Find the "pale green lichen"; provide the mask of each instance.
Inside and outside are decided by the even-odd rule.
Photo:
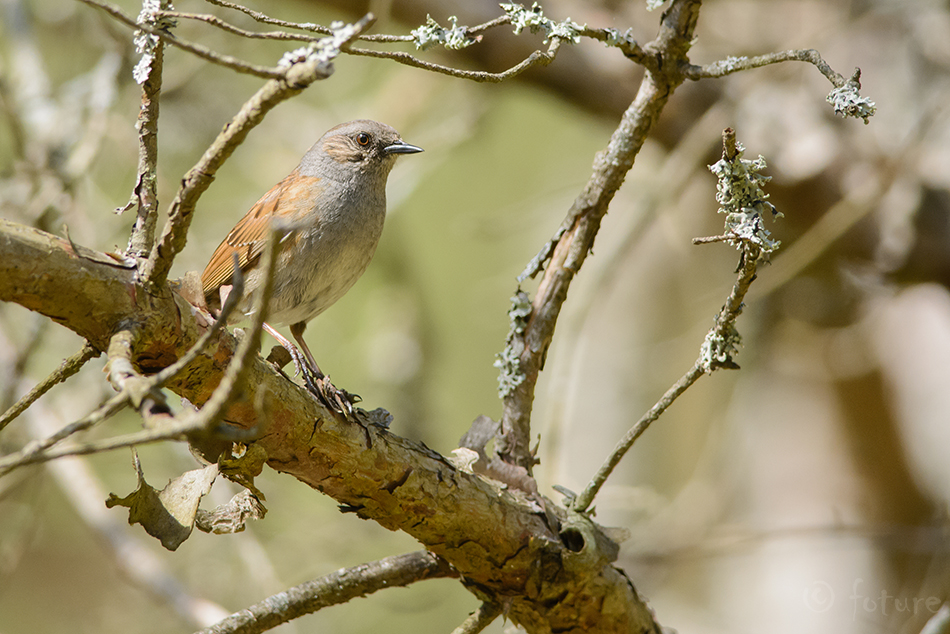
[[[341,21],[333,21],[330,26],[333,34],[318,41],[285,53],[278,62],[277,67],[284,69],[288,68],[297,63],[308,61],[314,61],[320,64],[328,64],[340,54],[342,45],[352,39],[356,28],[354,24],[347,24]]]
[[[707,334],[701,347],[700,362],[704,373],[710,373],[719,368],[734,369],[739,368],[732,358],[738,353],[742,338],[732,322],[726,324],[726,332],[724,333],[715,328]]]
[[[526,328],[528,319],[532,311],[532,306],[529,296],[524,292],[519,290],[511,299],[511,306],[508,312],[510,323],[510,328],[505,349],[496,355],[496,359],[493,366],[499,369],[498,385],[499,397],[504,398],[511,394],[513,390],[525,380],[525,376],[520,367],[520,357],[524,350],[524,343],[517,335],[522,334]]]
[[[757,256],[767,260],[770,254],[780,246],[780,242],[772,238],[770,232],[764,227],[763,216],[771,216],[773,220],[784,215],[766,200],[770,197],[760,187],[772,178],[758,173],[767,167],[764,157],[760,156],[755,160],[742,159],[744,149],[738,142],[736,155],[732,160],[722,159],[708,168],[718,177],[716,200],[721,205],[718,212],[726,214],[725,234],[735,238],[728,241],[741,251],[751,244],[759,249]]]
[[[520,34],[526,27],[533,33],[543,32],[545,37],[544,43],[548,43],[553,38],[570,41],[576,44],[580,41],[580,37],[585,26],[579,25],[568,18],[560,23],[544,16],[541,6],[536,1],[529,10],[522,5],[514,3],[503,3],[499,5],[509,17],[514,28],[514,34]]]
[[[632,28],[623,33],[616,29],[610,28],[605,28],[606,38],[604,42],[605,45],[611,47],[619,47],[628,46],[636,43],[632,33],[633,32]]]
[[[647,10],[652,11],[663,6],[667,0],[647,0]]]
[[[427,16],[427,23],[411,31],[417,49],[425,50],[437,45],[441,45],[450,50],[457,50],[465,48],[479,41],[467,35],[468,28],[464,26],[458,26],[456,16],[450,16],[448,19],[452,26],[447,29],[443,27],[430,16]]]
[[[846,117],[861,118],[865,124],[869,124],[869,118],[876,113],[876,105],[871,99],[859,95],[860,84],[856,79],[852,79],[840,87],[835,89],[826,97],[826,101],[832,104],[836,114]]]
[[[137,84],[143,84],[149,77],[155,56],[155,50],[159,43],[160,39],[158,35],[141,30],[136,30],[133,36],[136,53],[142,55],[133,70],[133,77]],[[171,18],[160,16],[159,13],[163,11],[173,11],[174,9],[170,0],[143,0],[141,10],[136,22],[157,29],[170,29],[176,25],[176,21]]]
[[[711,65],[711,70],[717,74],[720,72],[727,73],[735,71],[748,61],[748,57],[742,56],[738,57],[734,56],[728,56],[726,59],[715,62]]]

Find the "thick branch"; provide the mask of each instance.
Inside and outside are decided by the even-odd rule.
[[[544,510],[533,498],[457,468],[428,448],[373,426],[364,427],[333,416],[305,389],[292,383],[257,354],[248,361],[243,400],[231,404],[223,416],[233,427],[246,430],[260,426],[255,446],[264,452],[270,467],[289,474],[336,499],[344,509],[393,530],[403,530],[454,566],[468,583],[492,599],[510,598],[509,617],[532,631],[583,629],[596,624],[608,631],[653,631],[656,627],[650,613],[624,575],[610,564],[611,555],[602,553],[596,540],[573,541],[569,550],[560,539],[556,505],[548,502]],[[192,306],[170,292],[146,293],[135,283],[134,271],[107,257],[46,233],[0,220],[0,301],[14,301],[54,319],[102,350],[122,324],[132,321],[139,325],[132,363],[143,374],[159,371],[187,353],[200,334]],[[167,387],[198,406],[205,404],[222,378],[237,345],[233,337],[223,330],[196,359],[168,382]],[[155,432],[148,430],[129,435],[140,439]],[[175,423],[167,433],[188,431]]]

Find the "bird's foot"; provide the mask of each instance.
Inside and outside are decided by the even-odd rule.
[[[352,419],[355,414],[355,404],[362,400],[359,395],[350,393],[343,389],[335,387],[330,381],[329,377],[324,375],[308,377],[305,372],[305,382],[309,390],[327,407],[331,410],[341,414],[348,419]]]

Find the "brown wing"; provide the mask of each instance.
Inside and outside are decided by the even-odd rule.
[[[294,183],[298,181],[297,169],[276,185],[258,201],[236,225],[214,252],[202,275],[203,292],[212,302],[220,286],[230,284],[233,277],[233,252],[239,255],[239,265],[243,271],[247,271],[253,265],[263,252],[272,217],[281,204],[294,194]]]

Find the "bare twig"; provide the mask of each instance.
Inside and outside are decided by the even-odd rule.
[[[618,443],[616,447],[585,489],[573,502],[572,507],[579,512],[584,512],[589,508],[594,498],[606,480],[626,453],[647,428],[664,413],[666,409],[704,373],[701,365],[698,360],[692,368],[677,381],[649,411],[643,415]]]
[[[248,63],[232,56],[218,53],[204,46],[180,39],[164,30],[142,23],[137,23],[135,19],[125,13],[118,7],[102,0],[78,0],[84,3],[98,8],[106,12],[114,18],[130,27],[161,37],[164,41],[180,49],[191,53],[201,58],[244,74],[248,74],[267,79],[276,79],[284,76],[285,70]]]
[[[481,604],[478,609],[474,612],[461,624],[451,634],[477,634],[489,626],[502,612],[502,608],[499,604],[486,602]]]
[[[0,460],[0,477],[21,466],[47,461],[62,455],[71,455],[81,453],[92,453],[88,451],[84,452],[62,453],[58,455],[52,455],[50,449],[53,445],[74,434],[87,429],[110,417],[128,405],[129,401],[128,393],[123,392],[110,399],[104,404],[88,415],[64,427],[57,432],[41,440],[32,442],[18,452],[4,456]]]
[[[87,343],[80,351],[62,362],[59,368],[49,375],[0,416],[0,431],[4,428],[37,400],[53,387],[74,375],[90,360],[99,356],[100,352]]]
[[[310,23],[300,23],[276,19],[244,6],[224,0],[205,0],[210,4],[238,11],[250,17],[260,23],[327,35],[333,31],[329,28],[321,25]],[[396,42],[412,42],[416,40],[413,35],[360,34],[357,39],[365,41],[395,43]],[[471,36],[511,22],[509,16],[504,15],[479,25],[465,28],[465,34]]]
[[[290,33],[284,31],[258,32],[246,30],[235,26],[216,16],[209,14],[200,14],[175,11],[162,11],[157,14],[162,17],[194,20],[204,22],[231,34],[250,39],[263,39],[285,41],[295,41],[314,42],[323,38],[306,35]]]
[[[683,71],[687,78],[693,80],[708,78],[719,78],[742,71],[788,61],[799,61],[813,64],[835,87],[840,87],[846,83],[846,78],[832,69],[828,63],[823,59],[817,50],[810,49],[788,50],[752,57],[732,57],[703,66],[690,64]]]
[[[408,53],[400,52],[381,51],[359,48],[349,48],[348,53],[355,55],[386,59],[392,60],[405,65],[455,77],[480,82],[498,83],[504,81],[520,74],[533,66],[544,66],[551,63],[555,58],[560,46],[561,40],[554,38],[545,52],[537,50],[533,52],[524,60],[504,71],[496,73],[458,69],[422,60]]]
[[[445,562],[431,553],[423,550],[402,555],[389,557],[373,562],[341,570],[326,576],[289,589],[232,615],[211,627],[202,630],[195,634],[259,634],[298,617],[315,612],[323,608],[344,603],[389,587],[404,586],[427,579],[454,577],[458,575]]]

